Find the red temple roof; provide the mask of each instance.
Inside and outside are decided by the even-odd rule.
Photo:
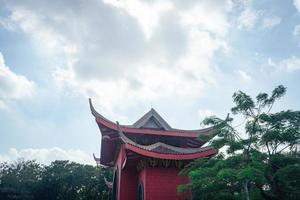
[[[144,134],[167,135],[173,136],[190,137],[197,138],[200,134],[207,135],[211,135],[212,133],[212,127],[201,129],[190,130],[178,129],[173,129],[153,108],[132,125],[120,125],[121,130],[124,132],[129,133]],[[94,108],[92,104],[91,99],[89,99],[91,112],[96,119],[96,121],[99,126],[103,126],[110,129],[117,130],[117,123],[115,123],[106,118],[97,112]]]
[[[142,156],[164,159],[177,160],[191,160],[203,157],[207,157],[215,154],[218,152],[210,147],[200,147],[207,141],[200,141],[196,138],[201,134],[213,137],[213,133],[212,128],[192,130],[173,129],[153,108],[132,125],[121,125],[117,122],[115,123],[104,117],[95,110],[92,104],[91,100],[89,100],[90,104],[90,108],[93,115],[94,116],[102,134],[101,155],[100,160],[96,158],[102,165],[113,166],[116,160],[117,154],[121,148],[139,155]],[[137,136],[141,138],[150,137],[156,137],[165,138],[164,142],[159,141],[148,144],[141,144],[131,138],[136,138]],[[176,140],[180,141],[179,145],[175,145],[167,144],[170,140]]]
[[[190,148],[183,148],[169,145],[159,142],[149,145],[141,145],[131,140],[127,137],[120,131],[119,133],[121,141],[125,144],[125,148],[134,152],[145,156],[163,159],[178,160],[188,160],[195,159],[200,157],[204,157],[215,154],[218,152],[210,147]]]

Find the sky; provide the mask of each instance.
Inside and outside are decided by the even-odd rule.
[[[82,163],[94,164],[92,152],[99,156],[100,146],[100,132],[89,109],[88,98],[92,98],[96,110],[109,119],[125,124],[132,124],[152,107],[173,127],[185,129],[196,129],[200,127],[200,122],[207,116],[214,115],[224,118],[232,106],[232,94],[236,91],[241,90],[253,96],[261,92],[270,92],[277,86],[281,84],[287,87],[287,94],[275,105],[274,110],[292,109],[300,111],[300,0],[108,0],[21,0],[0,0],[0,161],[13,161],[20,158],[35,159],[39,162],[47,164],[56,159],[67,159]]]

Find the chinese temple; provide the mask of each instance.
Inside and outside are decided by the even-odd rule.
[[[172,128],[153,108],[132,125],[124,125],[111,121],[100,114],[94,109],[91,100],[89,100],[92,114],[95,118],[101,133],[101,145],[100,158],[94,157],[98,164],[113,168],[113,180],[111,183],[105,180],[108,186],[112,188],[112,200],[186,200],[191,199],[191,193],[179,194],[177,190],[178,185],[189,183],[189,178],[180,176],[178,174],[182,168],[195,159],[214,156],[218,151],[207,146],[201,147],[208,141],[202,141],[198,139],[200,135],[205,135],[209,138],[213,137],[212,128],[193,130],[185,130]]]

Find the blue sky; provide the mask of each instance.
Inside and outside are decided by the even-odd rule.
[[[288,89],[287,95],[275,106],[274,110],[287,109],[300,110],[300,0],[242,0],[178,1],[161,0],[154,1],[138,0],[96,0],[86,1],[80,0],[68,1],[0,0],[0,161],[14,160],[20,157],[36,159],[46,164],[55,159],[68,159],[84,163],[93,163],[92,156],[93,151],[99,155],[100,143],[100,133],[89,110],[88,97],[92,98],[97,110],[109,119],[130,125],[153,106],[173,127],[190,129],[199,128],[200,122],[205,116],[212,115],[225,116],[232,105],[231,95],[239,89],[255,96],[259,91],[269,92],[278,85],[283,83]]]

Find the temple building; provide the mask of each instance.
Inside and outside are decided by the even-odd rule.
[[[97,123],[101,133],[101,145],[100,158],[94,157],[98,164],[113,168],[113,182],[110,183],[106,180],[108,186],[112,187],[112,200],[186,200],[191,199],[191,193],[179,194],[177,190],[178,185],[189,183],[189,178],[180,176],[178,174],[182,168],[192,161],[199,158],[210,157],[216,154],[216,150],[209,147],[201,147],[208,141],[202,141],[197,138],[202,134],[212,137],[212,128],[201,129],[197,130],[185,130],[172,128],[153,108],[132,125],[124,125],[109,120],[97,112],[94,108],[90,99],[90,109]]]

